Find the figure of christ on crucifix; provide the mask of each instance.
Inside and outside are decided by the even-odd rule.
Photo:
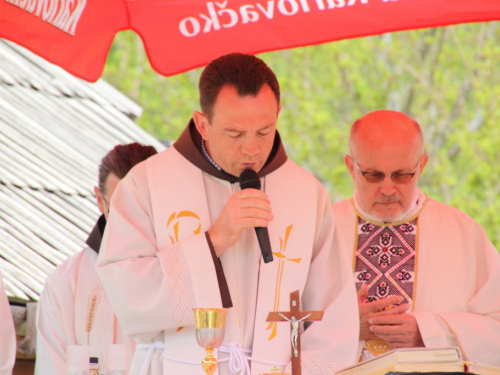
[[[291,335],[290,333],[291,349],[292,375],[301,375],[301,358],[300,335],[299,327],[300,322],[313,321],[320,321],[323,316],[323,311],[300,311],[300,299],[299,290],[290,293],[290,311],[284,312],[270,312],[267,318],[267,322],[280,322],[287,321],[290,323]]]
[[[293,315],[290,319],[284,315],[282,314],[284,313],[279,312],[278,314],[285,320],[290,322],[291,326],[291,342],[293,350],[293,355],[294,357],[298,357],[298,350],[297,345],[299,334],[299,324],[300,322],[305,320],[311,316],[311,313],[307,314],[307,315],[300,319],[295,319],[297,318]]]

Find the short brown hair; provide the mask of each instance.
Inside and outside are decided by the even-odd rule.
[[[123,179],[130,170],[137,164],[158,153],[153,146],[146,146],[135,142],[129,144],[121,145],[117,145],[103,157],[100,163],[98,171],[98,186],[100,191],[105,194],[107,180],[109,175],[112,174],[116,175],[119,179]]]
[[[199,83],[200,104],[202,111],[207,117],[210,123],[213,116],[213,109],[219,93],[222,88],[227,85],[232,86],[237,90],[239,96],[251,95],[256,96],[264,84],[268,84],[275,96],[279,105],[280,101],[280,90],[278,81],[273,71],[260,59],[254,56],[238,53],[233,53],[218,58],[210,63],[204,70],[201,75]]]

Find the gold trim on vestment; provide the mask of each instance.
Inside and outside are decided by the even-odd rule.
[[[463,356],[465,361],[469,362],[470,360],[467,355],[462,345],[458,336],[451,326],[449,324],[440,314],[435,314],[438,316],[442,319],[442,320],[447,326],[455,338],[458,344]]]
[[[415,248],[415,258],[414,263],[415,261],[414,277],[413,296],[412,301],[411,312],[413,312],[415,308],[417,296],[418,276],[418,269],[419,249],[420,227],[421,223],[418,217],[417,219],[417,230]],[[424,202],[424,206],[426,204],[427,200]],[[419,214],[420,212],[422,210],[419,210]]]
[[[353,199],[351,199],[351,200],[355,214],[354,219],[355,223],[354,228],[354,245],[353,260],[352,264],[353,274],[355,271],[356,263],[356,259],[358,239],[358,218],[356,208],[355,208]]]

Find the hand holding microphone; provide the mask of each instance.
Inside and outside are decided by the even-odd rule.
[[[216,254],[219,258],[223,252],[235,244],[240,238],[243,230],[249,228],[256,228],[256,233],[263,229],[267,232],[267,225],[273,218],[271,211],[271,204],[266,194],[260,190],[260,181],[257,174],[252,170],[249,172],[255,175],[248,180],[245,176],[248,170],[246,170],[242,173],[243,181],[240,176],[240,183],[242,191],[232,195],[227,202],[218,218],[208,231],[209,236]],[[263,256],[266,263],[272,260],[272,254],[270,245],[265,238],[261,240],[258,234],[259,242],[263,241],[264,247],[268,252]],[[245,181],[252,180],[256,180],[259,186],[254,185],[250,186]]]
[[[273,256],[270,241],[269,235],[267,227],[255,227],[256,234],[259,244],[264,262],[267,263],[273,261]],[[261,189],[261,183],[260,179],[258,175],[254,170],[250,169],[245,169],[241,174],[239,179],[240,185],[241,190],[251,188],[259,190]]]

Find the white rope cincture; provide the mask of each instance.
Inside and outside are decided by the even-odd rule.
[[[224,362],[229,361],[229,370],[233,373],[237,373],[239,370],[239,375],[251,374],[250,369],[249,362],[254,362],[266,365],[275,366],[287,366],[289,363],[281,363],[264,361],[250,356],[246,356],[245,354],[251,354],[251,350],[246,350],[242,348],[240,342],[229,343],[227,347],[220,347],[217,351],[224,353],[228,353],[230,357],[219,360],[219,362]]]
[[[239,342],[230,343],[227,347],[221,347],[217,350],[220,352],[229,354],[230,357],[219,360],[219,363],[225,362],[229,362],[229,368],[230,372],[234,374],[239,372],[240,375],[244,375],[246,371],[246,374],[250,375],[250,368],[249,363],[250,357],[247,357],[246,354],[251,354],[251,350],[246,350],[242,348]]]
[[[218,360],[219,363],[228,362],[229,371],[233,374],[246,375],[244,374],[251,375],[249,361],[272,366],[287,366],[289,363],[280,363],[264,361],[250,357],[251,350],[245,349],[242,348],[240,342],[236,342],[227,344],[227,347],[222,347],[218,348],[218,352],[229,354],[229,357]],[[152,358],[152,355],[155,349],[164,349],[164,343],[161,341],[157,341],[153,343],[146,343],[138,344],[136,349],[139,350],[149,349],[141,369],[140,375],[146,375],[149,369]],[[174,362],[192,365],[200,365],[202,360],[194,361],[184,360],[168,356],[163,350],[162,352],[162,356],[167,359]]]
[[[160,341],[157,341],[153,343],[143,343],[137,344],[136,349],[136,350],[147,349],[148,349],[143,365],[141,369],[140,375],[145,375],[149,369],[152,358],[152,357],[154,350],[158,348],[163,349],[164,347],[164,342]]]

